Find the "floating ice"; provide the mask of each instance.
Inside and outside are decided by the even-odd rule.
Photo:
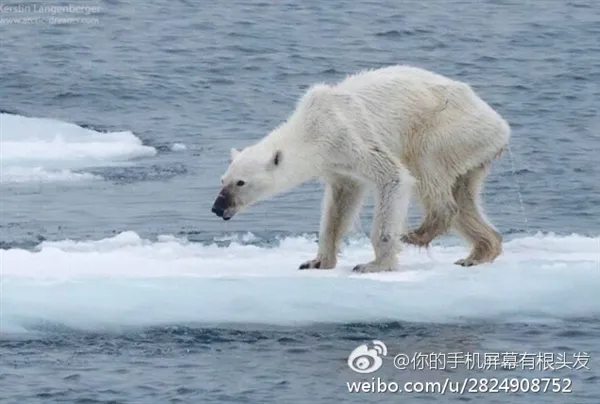
[[[174,143],[172,146],[172,151],[183,151],[187,149],[186,145],[181,143]]]
[[[505,243],[505,252],[494,264],[465,268],[451,264],[468,253],[464,246],[433,246],[430,254],[409,247],[400,255],[401,269],[395,273],[355,274],[350,271],[355,264],[372,259],[372,250],[368,240],[354,241],[345,247],[336,270],[298,271],[298,264],[314,255],[317,247],[313,239],[305,237],[286,238],[272,248],[232,243],[227,247],[192,243],[170,236],[163,236],[155,241],[143,239],[133,232],[126,232],[104,240],[42,242],[35,252],[17,249],[1,250],[3,329],[23,327],[38,321],[48,321],[79,328],[170,324],[186,322],[205,323],[253,323],[287,325],[319,322],[384,321],[397,320],[435,322],[450,322],[480,319],[491,321],[547,321],[576,316],[600,315],[600,237],[540,235],[515,239]]]
[[[46,118],[33,118],[0,113],[0,183],[11,183],[86,180],[100,178],[89,173],[80,172],[86,168],[104,166],[125,162],[137,158],[156,155],[156,149],[142,144],[141,140],[129,131],[121,132],[102,133],[73,124]]]

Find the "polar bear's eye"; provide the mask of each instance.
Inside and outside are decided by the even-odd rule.
[[[240,187],[246,184],[245,183],[243,180],[238,180],[240,181],[237,181],[236,185]]]
[[[273,159],[273,163],[275,166],[279,165],[281,158],[281,151],[278,150],[275,154]]]

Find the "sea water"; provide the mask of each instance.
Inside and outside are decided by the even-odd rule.
[[[593,1],[432,1],[236,2],[100,2],[84,14],[65,7],[53,11],[2,9],[0,31],[0,237],[0,395],[3,403],[288,403],[373,402],[598,403],[600,399],[600,176],[599,153],[600,11]],[[298,97],[314,82],[336,82],[354,71],[398,63],[415,64],[467,82],[512,124],[511,151],[494,164],[482,196],[488,217],[504,236],[504,252],[494,264],[465,268],[452,264],[469,253],[464,241],[451,234],[440,238],[427,250],[408,247],[399,255],[400,269],[389,273],[355,274],[351,268],[374,257],[368,236],[373,203],[367,201],[359,223],[344,243],[336,270],[298,271],[298,265],[316,254],[322,185],[313,182],[257,205],[226,223],[209,212],[232,147],[241,148],[262,137],[289,115]],[[420,211],[413,205],[408,224],[418,226]],[[41,17],[24,24],[14,19]]]

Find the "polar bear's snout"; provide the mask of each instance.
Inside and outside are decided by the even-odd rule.
[[[231,193],[224,187],[219,193],[216,199],[213,204],[211,211],[219,217],[221,217],[225,220],[229,220],[233,216],[235,212],[232,201],[233,199]]]

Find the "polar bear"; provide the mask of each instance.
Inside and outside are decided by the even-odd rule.
[[[356,265],[353,270],[359,272],[376,272],[396,269],[402,244],[428,246],[433,239],[453,228],[472,245],[470,254],[455,264],[466,266],[492,262],[502,251],[502,237],[485,218],[479,199],[480,190],[492,161],[506,149],[510,135],[510,128],[507,122],[466,84],[417,67],[397,65],[357,73],[334,85],[315,84],[303,95],[288,119],[256,143],[240,151],[232,148],[229,166],[221,179],[222,187],[212,207],[212,212],[227,220],[253,203],[286,191],[309,180],[320,179],[326,186],[323,201],[318,250],[315,258],[300,265],[300,269],[330,269],[335,268],[342,238],[351,226],[367,190],[373,190],[375,197],[374,215],[370,237],[375,256],[373,261]],[[405,224],[413,192],[425,212],[419,228],[408,231]]]

